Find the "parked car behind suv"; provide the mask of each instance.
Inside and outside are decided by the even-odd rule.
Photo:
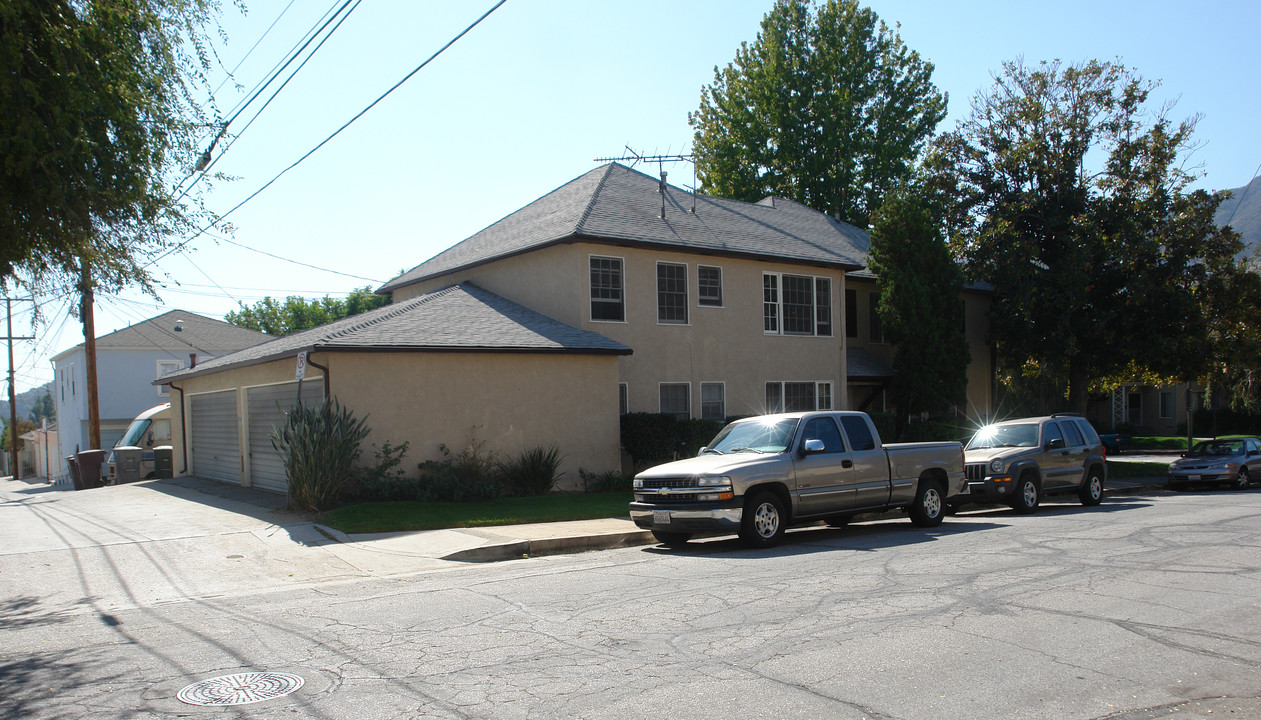
[[[1211,440],[1196,443],[1186,455],[1170,464],[1168,472],[1168,485],[1171,489],[1180,490],[1192,485],[1213,485],[1228,484],[1237,489],[1247,489],[1254,475],[1261,473],[1261,441],[1253,437],[1242,437]]]
[[[964,502],[1000,503],[1010,505],[1019,512],[1029,513],[1035,510],[1044,494],[1075,492],[1084,506],[1100,504],[1106,479],[1105,451],[1098,435],[1085,418],[1074,414],[1057,414],[1052,416],[1009,420],[981,427],[965,447],[966,493],[954,499],[955,505]]]

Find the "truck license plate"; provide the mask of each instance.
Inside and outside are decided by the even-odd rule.
[[[653,511],[653,523],[656,525],[670,525],[670,511]]]
[[[1199,481],[1201,480],[1201,476],[1199,475],[1189,475],[1188,478],[1191,481]]]

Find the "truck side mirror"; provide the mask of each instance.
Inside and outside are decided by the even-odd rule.
[[[803,443],[802,450],[803,455],[815,454],[825,452],[826,447],[822,439],[808,439]]]
[[[146,442],[147,446],[152,447],[154,443],[154,434],[151,430],[147,436]]]
[[[1061,438],[1055,438],[1050,440],[1047,444],[1047,449],[1050,450],[1063,449],[1065,446],[1065,441]]]

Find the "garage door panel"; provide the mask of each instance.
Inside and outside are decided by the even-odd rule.
[[[237,484],[241,483],[241,459],[237,415],[237,402],[235,390],[191,396],[191,439],[192,471],[195,476]]]
[[[297,405],[298,382],[252,388],[247,391],[247,407],[248,411],[250,476],[252,487],[283,493],[287,490],[283,460],[271,445],[271,436],[274,428],[284,424],[286,414]],[[302,401],[304,405],[317,404],[323,400],[321,383],[307,381],[302,384]]]

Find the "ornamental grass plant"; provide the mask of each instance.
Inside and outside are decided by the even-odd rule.
[[[272,446],[282,457],[288,482],[290,506],[318,512],[333,507],[343,486],[354,476],[353,466],[361,454],[361,444],[370,432],[365,419],[357,419],[350,409],[342,407],[333,397],[317,405],[299,406],[289,411],[284,424],[274,429],[271,438]]]

